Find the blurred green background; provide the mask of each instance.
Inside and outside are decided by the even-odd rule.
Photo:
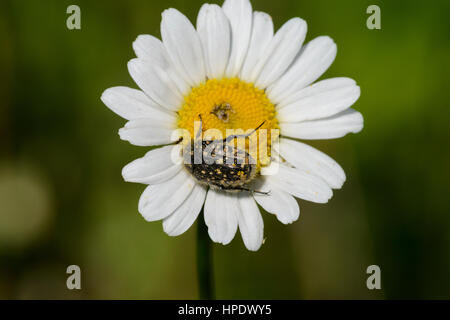
[[[131,45],[137,35],[147,33],[159,36],[160,13],[167,7],[176,7],[194,21],[202,0],[66,1],[29,1],[1,1],[0,9],[0,298],[123,299],[197,299],[195,255],[195,225],[181,237],[171,238],[165,234],[160,223],[146,223],[137,211],[137,204],[143,185],[125,183],[120,175],[123,166],[148,151],[120,140],[116,131],[126,122],[101,104],[100,95],[108,87],[119,85],[135,86],[125,65],[134,55]],[[264,214],[266,242],[257,253],[246,251],[239,234],[229,246],[214,245],[214,268],[217,299],[257,298],[272,299],[345,299],[450,298],[450,156],[449,139],[450,1],[369,1],[255,0],[254,9],[271,13],[277,28],[290,17],[299,16],[308,22],[308,40],[320,35],[330,35],[338,45],[338,57],[324,77],[347,76],[356,79],[363,93],[355,106],[366,118],[362,133],[335,140],[311,142],[337,160],[346,171],[347,181],[326,206],[300,201],[301,217],[296,223],[285,227],[272,215]],[[66,266],[78,264],[82,271],[82,290],[66,290]],[[369,291],[366,287],[366,267],[372,264],[381,266],[382,290]],[[368,30],[366,9],[371,3],[381,6],[382,30]],[[68,30],[66,9],[71,3],[81,6],[81,30]]]

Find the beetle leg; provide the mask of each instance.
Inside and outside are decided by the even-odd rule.
[[[242,187],[238,187],[234,189],[236,190],[247,191],[253,193],[261,194],[265,195],[269,195],[270,193],[270,191],[265,192],[263,191],[254,190]]]

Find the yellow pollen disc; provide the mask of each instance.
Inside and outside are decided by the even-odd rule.
[[[271,129],[279,129],[276,114],[275,107],[270,101],[263,90],[256,88],[253,84],[244,82],[236,78],[228,78],[220,80],[211,79],[192,89],[190,93],[185,97],[184,102],[178,113],[178,127],[189,131],[192,138],[194,138],[194,122],[200,121],[199,114],[202,119],[203,132],[209,129],[216,129],[221,131],[224,139],[227,135],[226,129],[241,129],[247,133],[261,125],[264,122],[260,129],[266,129],[267,133],[267,154],[270,158],[271,134]],[[268,165],[271,159],[261,159],[259,155],[257,158],[258,169],[262,166]],[[260,136],[258,131],[256,136]]]

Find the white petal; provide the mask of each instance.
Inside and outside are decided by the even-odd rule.
[[[298,198],[318,203],[326,203],[332,196],[332,190],[325,181],[311,173],[295,168],[289,167],[284,164],[279,164],[279,170],[277,174],[270,176],[270,184],[286,192],[287,192]]]
[[[234,77],[238,75],[240,71],[248,49],[251,35],[252,25],[252,8],[249,0],[226,0],[225,1],[222,7],[225,14],[228,18],[230,22],[232,34],[231,39],[231,52],[226,73],[226,77]]]
[[[191,86],[196,86],[205,80],[206,74],[201,43],[196,30],[188,19],[176,9],[167,9],[162,14],[161,31],[161,35],[171,61],[178,71]]]
[[[357,133],[361,131],[363,127],[363,116],[358,112],[351,108],[350,108],[331,117],[315,120],[296,123],[292,123],[282,122],[280,125],[282,135],[300,139],[308,139],[312,140],[319,139],[330,139],[344,137],[348,132]]]
[[[141,146],[150,146],[167,144],[173,142],[171,138],[173,130],[175,130],[174,123],[167,123],[163,122],[150,118],[144,118],[140,119],[132,120],[126,123],[124,127],[119,130],[119,134],[121,139],[129,142],[134,145]]]
[[[168,217],[164,219],[163,224],[163,228],[166,233],[170,236],[177,236],[182,234],[189,229],[197,218],[203,205],[205,199],[206,193],[206,189],[202,186],[197,183],[188,198]]]
[[[237,214],[238,207],[237,194],[228,193],[211,189],[208,192],[205,204],[204,212],[205,216],[205,222],[208,227],[208,232],[210,237],[214,242],[221,243],[225,245],[231,242],[235,235],[238,227]]]
[[[257,251],[262,244],[263,238],[264,226],[262,217],[254,199],[248,192],[240,192],[238,195],[238,202],[239,206],[238,215],[238,222],[240,231],[245,245],[248,250],[253,251]]]
[[[360,95],[360,88],[356,84],[354,80],[347,78],[334,78],[324,80],[316,83],[298,92],[295,97],[295,101],[284,106],[280,105],[278,111],[278,119],[282,122],[297,122],[309,120],[314,120],[332,116],[348,108],[356,102]]]
[[[125,181],[148,184],[157,184],[165,181],[171,178],[181,170],[182,166],[180,163],[174,163],[173,154],[180,151],[180,145],[171,145],[155,149],[150,151],[143,157],[135,160],[124,167],[122,171],[122,175]]]
[[[156,102],[169,110],[175,111],[179,108],[182,102],[182,96],[177,87],[171,79],[168,73],[158,66],[159,65],[152,64],[145,60],[135,59],[131,59],[128,64],[129,73],[140,88]]]
[[[324,153],[310,146],[300,142],[289,139],[281,138],[279,147],[281,156],[297,168],[318,176],[328,183],[330,187],[337,189],[341,188],[346,179],[344,171],[338,163]]]
[[[279,78],[289,67],[299,52],[301,48],[306,35],[307,25],[305,21],[299,18],[293,18],[285,23],[277,32],[259,60],[257,66],[255,67],[255,71],[259,76],[255,83],[256,86],[260,88],[266,88]]]
[[[223,12],[222,8],[214,4],[204,4],[200,10],[197,20],[197,30],[202,44],[205,61],[206,70],[208,78],[215,78],[219,79],[223,77],[226,69],[230,53],[231,31],[229,21]]]
[[[175,114],[169,112],[157,104],[142,92],[142,91],[126,87],[112,87],[104,91],[101,97],[101,99],[105,105],[118,115],[128,120],[132,120],[140,118],[152,118],[156,121],[171,122],[175,121]]]
[[[162,42],[158,39],[150,35],[139,35],[133,43],[133,47],[135,52],[137,56],[140,60],[144,60],[153,65],[157,65],[161,69],[165,71],[169,76],[183,96],[189,92],[190,88],[189,84],[182,78],[171,63],[167,53],[167,51]]]
[[[256,12],[256,10],[253,14],[253,22],[250,42],[247,54],[240,73],[240,78],[247,82],[254,82],[259,73],[252,74],[259,59],[272,39],[274,32],[273,22],[271,16],[263,12]]]
[[[139,35],[133,43],[133,48],[136,54],[139,59],[146,60],[150,61],[158,65],[165,70],[169,64],[166,51],[161,41],[155,37],[150,35]]]
[[[299,218],[300,211],[299,206],[295,198],[290,194],[270,184],[271,176],[267,176],[262,179],[262,185],[256,188],[260,191],[268,192],[268,194],[253,193],[254,198],[258,204],[268,212],[276,215],[277,219],[281,222],[285,224],[289,224],[295,221]]]
[[[272,102],[279,104],[291,95],[315,81],[327,70],[334,60],[336,55],[337,49],[335,44],[332,39],[326,36],[321,36],[312,40],[303,47],[298,57],[290,68],[286,72],[283,76],[267,89],[267,93]]]
[[[185,170],[181,170],[174,177],[160,184],[150,185],[145,189],[139,200],[139,206],[138,204],[139,211],[147,221],[155,221],[163,219],[167,217],[175,211],[186,199],[191,193],[196,183]]]

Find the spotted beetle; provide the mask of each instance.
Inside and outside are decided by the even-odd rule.
[[[246,185],[254,179],[256,175],[256,164],[249,153],[233,146],[228,143],[236,138],[247,138],[258,130],[265,122],[262,123],[248,134],[238,135],[230,135],[224,139],[208,140],[201,140],[200,136],[202,132],[202,119],[200,114],[200,127],[194,139],[185,146],[184,153],[185,159],[184,164],[187,169],[199,183],[206,185],[217,190],[223,190],[229,192],[248,191],[263,194],[268,194],[270,193],[248,189]],[[202,157],[200,161],[195,157],[196,153]]]

